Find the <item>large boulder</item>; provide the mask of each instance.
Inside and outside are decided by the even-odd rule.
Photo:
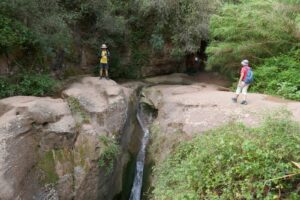
[[[5,200],[21,198],[21,196],[30,197],[26,195],[32,194],[31,198],[33,198],[40,188],[35,185],[29,180],[38,179],[32,171],[39,162],[40,159],[44,156],[44,152],[57,148],[67,147],[71,147],[76,137],[74,130],[75,124],[68,106],[66,102],[61,99],[30,97],[20,97],[22,96],[4,99],[0,101],[1,114],[0,119],[0,146],[1,150],[0,159],[0,198]],[[24,182],[29,183],[24,185]]]
[[[131,123],[127,114],[132,113],[129,109],[129,105],[134,99],[133,90],[120,86],[111,80],[101,80],[97,78],[87,77],[72,85],[62,93],[62,99],[18,96],[0,100],[0,196],[1,200],[61,199],[65,200],[78,199],[111,199],[122,190],[123,169],[128,161],[128,150],[132,130],[126,129],[126,124]],[[118,145],[121,153],[112,157],[113,169],[107,174],[106,166],[100,167],[98,162],[108,145],[101,142],[100,136]]]
[[[82,123],[74,148],[75,199],[112,199],[116,193],[121,192],[122,186],[122,174],[119,174],[127,162],[125,152],[124,156],[119,157],[117,163],[116,161],[114,172],[107,175],[106,169],[99,169],[98,162],[103,152],[103,149],[101,145],[100,137],[120,139],[128,136],[122,135],[127,118],[130,98],[132,90],[120,86],[113,81],[103,80],[96,78],[86,77],[81,82],[73,85],[62,93],[63,95],[74,107],[77,101],[80,110],[73,109],[76,116],[76,111],[80,113],[81,117],[85,115],[85,120],[78,120],[77,123]]]
[[[128,105],[127,107],[128,100],[126,96],[128,93],[128,89],[121,87],[117,83],[113,81],[101,80],[101,82],[98,78],[86,77],[81,82],[73,85],[68,89],[63,92],[64,98],[76,99],[83,110],[90,118],[91,123],[96,130],[101,132],[105,131],[108,133],[115,133],[120,132],[121,128],[124,124],[126,120],[127,111]]]

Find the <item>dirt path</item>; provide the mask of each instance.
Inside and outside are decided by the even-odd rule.
[[[173,85],[158,85],[147,89],[147,97],[157,106],[159,110],[157,122],[158,122],[163,130],[170,133],[180,129],[188,134],[192,134],[196,132],[202,132],[230,121],[238,121],[250,126],[256,126],[266,114],[276,110],[289,110],[292,114],[294,119],[300,122],[300,102],[290,101],[266,95],[253,93],[250,92],[248,96],[248,105],[242,105],[239,103],[233,103],[231,99],[235,94],[228,89],[229,81],[222,77],[211,73],[204,73],[191,77],[184,75],[173,75],[168,79],[168,76],[161,77],[161,81],[166,80],[188,80],[191,85],[180,85],[180,83]],[[156,78],[156,82],[159,82],[159,78]]]

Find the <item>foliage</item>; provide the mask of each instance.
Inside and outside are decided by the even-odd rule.
[[[253,85],[253,89],[256,91],[273,95],[278,95],[290,99],[296,100],[300,100],[300,80],[298,74],[300,74],[300,50],[294,51],[286,55],[282,55],[275,57],[270,58],[265,60],[263,64],[259,65],[255,70],[255,82]]]
[[[152,34],[151,37],[150,41],[151,45],[155,51],[160,51],[164,48],[165,44],[165,42],[162,35],[160,34]]]
[[[210,56],[209,65],[229,69],[237,67],[241,59],[247,57],[252,62],[259,62],[263,59],[287,51],[292,47],[299,46],[300,20],[298,0],[272,0],[268,1],[250,0],[193,0],[189,1],[183,0],[142,0],[138,1],[132,0],[123,1],[113,0],[104,0],[100,1],[94,0],[1,0],[0,5],[0,54],[10,54],[14,56],[7,55],[7,60],[12,61],[12,65],[24,68],[38,69],[42,66],[51,65],[54,70],[63,70],[63,64],[69,63],[79,65],[82,51],[88,49],[97,52],[102,43],[107,43],[112,54],[110,68],[112,78],[139,78],[141,74],[141,68],[147,65],[151,60],[151,56],[155,56],[159,53],[163,53],[168,56],[172,55],[179,60],[183,59],[186,54],[195,53],[200,47],[203,40],[208,41],[211,26],[211,44],[208,52]],[[66,75],[76,73],[75,68],[67,68]],[[210,21],[211,17],[222,5],[220,12]]]
[[[84,122],[82,123],[88,123],[90,122],[90,118],[87,113],[83,108],[82,110],[82,106],[80,104],[79,100],[76,98],[71,96],[67,98],[67,101],[72,113],[76,115],[77,115],[77,113],[80,118],[78,123],[82,124],[80,123]]]
[[[161,48],[162,44],[171,41],[173,46],[172,53],[175,57],[181,57],[188,53],[197,51],[201,44],[201,40],[208,40],[209,20],[212,13],[214,12],[221,1],[215,0],[206,0],[202,1],[194,0],[190,1],[182,0],[168,0],[164,1],[156,0],[153,1],[143,0],[138,2],[138,6],[140,15],[149,17],[154,24],[152,24],[153,29],[150,33],[151,37],[151,44],[154,49]]]
[[[33,39],[33,36],[31,32],[24,26],[22,24],[12,20],[2,15],[0,15],[0,54],[7,54],[15,50],[23,48],[27,46],[29,46]]]
[[[112,78],[122,77],[131,78],[139,78],[141,74],[141,68],[149,63],[151,54],[162,53],[172,54],[179,60],[183,58],[186,53],[195,52],[201,46],[201,40],[208,40],[208,29],[209,19],[211,15],[222,1],[220,0],[210,0],[200,1],[196,0],[188,1],[181,0],[153,1],[144,0],[140,1],[130,0],[126,1],[108,0],[96,1],[98,0],[54,0],[50,1],[44,0],[3,0],[0,4],[0,12],[7,18],[19,24],[32,34],[28,41],[26,48],[31,50],[30,52],[26,51],[17,58],[11,57],[21,63],[23,67],[33,66],[37,69],[45,64],[50,64],[55,70],[62,69],[62,64],[67,62],[79,64],[81,50],[86,48],[98,51],[101,43],[107,43],[112,53],[110,68]],[[9,46],[14,46],[18,49],[23,46],[18,43]],[[13,36],[15,31],[8,35]]]
[[[59,89],[59,83],[48,74],[43,74],[32,72],[33,73],[27,72],[26,73],[22,73],[15,76],[14,77],[10,77],[0,78],[0,98],[1,98],[18,95],[24,95],[41,96],[52,95],[56,91]]]
[[[155,167],[155,172],[157,179],[154,184],[156,186],[153,192],[153,199],[165,200],[170,199],[178,200],[191,199],[280,199],[299,199],[299,175],[286,178],[280,178],[288,174],[299,173],[299,170],[292,163],[292,161],[300,162],[300,129],[299,124],[290,120],[290,113],[280,110],[272,115],[268,116],[260,127],[256,128],[248,128],[241,124],[236,123],[232,123],[220,128],[210,131],[203,135],[197,137],[191,141],[182,143],[164,163],[160,166]]]
[[[131,31],[128,40],[128,49],[131,53],[130,54],[130,58],[127,63],[121,60],[120,55],[115,49],[111,55],[110,69],[110,73],[112,78],[120,78],[136,79],[141,77],[141,68],[149,63],[151,53],[147,45],[147,41],[149,37],[144,29],[145,24],[142,23],[140,19],[131,19],[133,24],[130,28]]]
[[[50,1],[44,0],[17,0],[13,1],[7,0],[2,0],[0,7],[0,11],[9,18],[14,19],[34,33],[34,37],[31,38],[30,42],[33,42],[40,51],[42,51],[42,55],[49,56],[54,56],[57,49],[65,49],[67,50],[70,46],[71,37],[70,33],[70,29],[67,23],[72,21],[72,13],[67,13],[59,3],[59,0],[54,0]]]
[[[43,64],[54,64],[58,61],[63,53],[63,63],[65,59],[74,63],[74,58],[78,57],[79,52],[77,48],[88,47],[98,51],[100,44],[106,42],[111,48],[120,47],[120,40],[125,28],[125,21],[122,16],[116,14],[117,10],[115,5],[121,4],[112,0],[95,1],[97,0],[78,0],[74,1],[64,0],[17,0],[13,1],[7,0],[0,1],[0,12],[7,19],[18,25],[19,29],[15,29],[15,26],[7,26],[6,20],[6,32],[1,31],[0,38],[0,43],[6,42],[4,36],[9,39],[15,39],[12,41],[8,40],[9,44],[5,46],[20,48],[24,44],[12,37],[20,36],[19,32],[23,33],[21,39],[27,39],[24,36],[25,30],[32,33],[30,39],[28,36],[28,42],[31,46],[27,45],[26,47],[31,50],[30,55],[26,52],[17,59],[26,60],[23,67],[29,65],[33,65],[38,69]],[[0,30],[2,30],[1,26],[4,22],[0,15]],[[0,48],[1,52],[5,50],[2,46]]]
[[[125,20],[121,9],[126,9],[126,2],[121,2],[113,0],[104,0],[100,1],[94,0],[78,0],[74,1],[68,0],[63,0],[62,3],[65,7],[68,12],[74,12],[76,17],[76,22],[81,32],[81,38],[83,45],[87,45],[95,49],[95,50],[99,50],[100,45],[103,43],[108,43],[112,47],[117,47],[118,43],[117,37],[123,34],[125,30],[126,21]]]
[[[80,68],[77,66],[70,66],[72,65],[69,66],[63,70],[63,78],[66,79],[70,78],[71,77],[78,76],[84,74],[84,71]]]
[[[103,146],[103,148],[101,151],[101,155],[99,160],[98,163],[100,167],[106,167],[106,173],[107,175],[111,173],[113,169],[114,163],[116,159],[120,152],[120,150],[119,146],[115,140],[106,136],[100,136],[99,139]]]
[[[300,4],[277,0],[262,1],[258,0],[243,0],[239,3],[235,4],[225,4],[216,15],[212,17],[210,25],[211,31],[211,42],[207,51],[209,57],[208,64],[212,67],[227,71],[240,67],[240,61],[245,58],[249,59],[253,63],[260,63],[263,59],[278,55],[281,53],[289,52],[293,47],[299,46],[299,27],[296,22],[299,17]]]

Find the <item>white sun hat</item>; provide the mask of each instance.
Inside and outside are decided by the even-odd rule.
[[[249,61],[245,59],[246,60],[244,60],[240,63],[244,66],[249,65]]]

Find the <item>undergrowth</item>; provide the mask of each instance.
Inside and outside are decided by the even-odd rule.
[[[254,71],[255,75],[255,82],[253,85],[253,89],[259,92],[268,94],[275,95],[294,100],[300,100],[300,81],[299,77],[300,71],[300,60],[299,58],[300,54],[300,50],[294,51],[285,55],[281,55],[276,57],[270,58],[265,60],[263,64],[258,66]]]
[[[120,150],[119,146],[116,141],[112,138],[105,136],[100,136],[99,139],[102,145],[101,147],[103,148],[101,151],[101,155],[99,160],[98,163],[100,167],[105,167],[106,169],[106,175],[110,174],[112,172],[114,164],[115,161],[120,152]]]
[[[71,97],[71,96],[67,98],[67,101],[72,113],[79,116],[80,118],[78,122],[76,122],[80,124],[83,123],[88,123],[90,122],[90,118],[89,116],[84,109],[83,110],[80,104],[79,100],[74,97]]]
[[[27,95],[34,96],[47,96],[52,95],[57,91],[58,91],[60,87],[60,83],[49,75],[50,74],[42,74],[34,72],[27,72],[25,73],[21,73],[12,77],[0,77],[0,98],[3,98],[11,96],[24,95],[29,96]]]
[[[289,115],[286,111],[282,111],[267,117],[260,127],[254,128],[250,128],[238,123],[232,123],[220,128],[210,131],[203,135],[197,137],[191,141],[182,143],[176,149],[160,166],[155,167],[154,173],[157,178],[154,184],[155,186],[152,199],[159,200],[171,200],[224,199],[248,200],[253,199],[286,199],[293,200],[300,199],[300,170],[296,163],[300,161],[300,129],[299,124],[291,120]]]

